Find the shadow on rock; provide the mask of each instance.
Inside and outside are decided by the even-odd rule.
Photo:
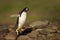
[[[26,29],[21,33],[19,31],[19,35],[18,36],[30,34],[28,33],[32,32],[32,28],[28,28]]]

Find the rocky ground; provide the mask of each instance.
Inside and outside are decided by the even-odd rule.
[[[22,33],[22,34],[17,35],[15,31],[13,26],[11,24],[10,27],[5,26],[1,25],[0,28],[0,40],[60,40],[60,22],[58,21],[53,22],[43,21],[37,21],[30,23],[29,26],[25,27],[25,29]]]

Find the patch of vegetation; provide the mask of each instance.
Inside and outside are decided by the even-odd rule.
[[[2,2],[0,8],[0,22],[4,22],[2,23],[6,22],[5,23],[9,22],[14,23],[16,19],[17,18],[10,18],[6,15],[9,15],[16,14],[20,11],[25,7],[27,7],[25,6],[29,7],[30,11],[27,18],[27,22],[38,20],[47,20],[45,19],[51,20],[55,20],[55,18],[58,19],[60,19],[60,0],[17,0],[3,1],[1,0],[0,2]],[[6,19],[5,20],[7,21],[4,21],[4,19],[5,17]],[[16,10],[17,10],[17,12],[13,12]],[[3,6],[2,7],[2,5],[3,5]],[[9,20],[9,21],[8,22],[8,20]]]

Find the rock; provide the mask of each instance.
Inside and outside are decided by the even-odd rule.
[[[56,36],[58,40],[60,40],[60,33],[57,33]]]
[[[50,33],[46,36],[51,37],[53,37],[57,35],[53,33]]]
[[[37,30],[30,32],[32,33],[30,33],[26,35],[34,40],[45,40],[46,38],[45,34],[41,33],[39,33],[43,30],[41,29],[37,29]]]
[[[51,33],[47,35],[47,40],[58,40],[57,36],[55,35],[57,34]]]
[[[9,32],[4,38],[7,40],[15,40],[17,36],[16,33],[17,32]]]
[[[4,38],[0,38],[0,40],[7,40]]]
[[[44,29],[49,33],[56,33],[58,29],[58,27],[53,25],[50,25],[46,27],[48,28]]]
[[[0,27],[0,31],[2,31],[8,29],[8,26],[3,26],[5,25],[1,26]]]
[[[10,32],[14,32],[16,30],[14,28],[10,27],[8,29]]]
[[[46,31],[50,33],[53,33],[58,32],[56,30],[52,29],[46,29]]]
[[[30,27],[41,26],[46,26],[50,23],[47,21],[36,21],[31,23],[30,22]]]
[[[43,29],[47,27],[49,24],[49,22],[47,21],[36,21],[29,24],[29,25],[32,29],[33,30],[39,29]]]
[[[9,32],[9,30],[7,29],[3,29],[5,30],[1,30],[0,33],[0,40],[6,40],[4,38]]]
[[[58,29],[58,27],[54,25],[51,27],[56,30]]]
[[[27,36],[23,35],[24,36],[20,36],[16,39],[19,40],[33,40]]]

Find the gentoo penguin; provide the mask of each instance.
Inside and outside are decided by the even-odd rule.
[[[22,32],[24,30],[22,29],[24,24],[26,20],[27,14],[29,10],[28,6],[27,8],[26,6],[20,13],[19,11],[19,16],[17,18],[17,23],[16,21],[17,24],[16,25],[17,27],[16,32],[18,36],[18,32]]]

